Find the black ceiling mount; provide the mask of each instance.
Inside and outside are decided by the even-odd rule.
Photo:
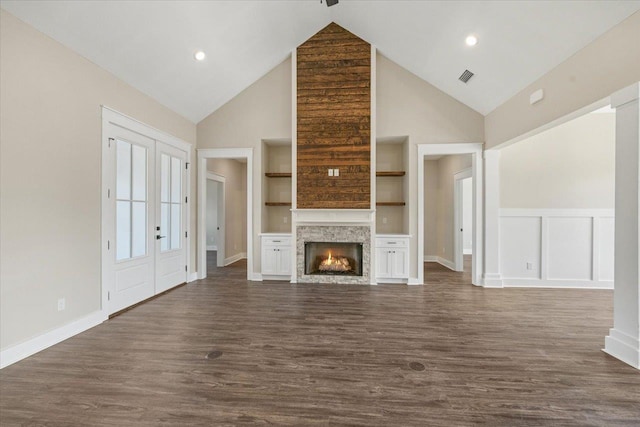
[[[325,0],[328,7],[330,7],[334,5],[338,4],[339,0]],[[322,3],[322,0],[320,0],[320,3]]]

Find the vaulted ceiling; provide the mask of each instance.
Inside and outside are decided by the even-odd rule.
[[[220,107],[288,57],[292,50],[329,23],[334,21],[377,47],[380,53],[482,114],[486,114],[640,8],[640,1],[377,1],[342,0],[330,8],[316,0],[249,1],[1,1],[1,7],[180,114],[196,123]],[[466,85],[457,79],[466,68],[476,74]],[[465,46],[465,36],[475,34],[480,42],[474,47]],[[203,50],[207,56],[201,63],[192,59],[196,50]]]

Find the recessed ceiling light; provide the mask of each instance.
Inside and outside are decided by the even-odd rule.
[[[205,54],[203,51],[198,51],[194,54],[194,58],[199,61],[200,61],[204,60],[206,55]]]
[[[466,37],[465,41],[468,46],[474,46],[476,45],[478,41],[477,37],[473,35],[470,35]]]

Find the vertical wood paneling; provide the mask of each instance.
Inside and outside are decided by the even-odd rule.
[[[297,208],[369,208],[371,195],[370,189],[371,69],[371,48],[369,44],[336,24],[331,23],[299,47],[296,54],[297,102]],[[340,169],[339,177],[328,176],[328,168]]]

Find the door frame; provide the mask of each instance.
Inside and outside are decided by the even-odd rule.
[[[463,252],[464,246],[463,237],[463,233],[458,231],[463,227],[463,189],[462,185],[464,179],[473,178],[471,168],[467,168],[454,174],[454,255],[454,270],[459,272],[463,271]]]
[[[222,229],[218,228],[218,232],[217,255],[216,263],[217,267],[224,267],[224,263],[226,250],[226,227],[224,227],[226,216],[225,207],[226,187],[225,189],[226,178],[221,175],[207,171],[206,176],[206,184],[208,189],[209,181],[215,181],[220,185],[218,194],[217,195],[217,212],[218,224],[223,223]],[[207,225],[206,210],[205,206],[205,243],[206,241],[206,227]]]
[[[246,159],[247,165],[247,221],[247,280],[254,280],[253,275],[253,263],[254,253],[253,242],[254,238],[253,233],[254,228],[253,223],[253,148],[219,148],[215,149],[197,149],[197,155],[198,161],[197,165],[198,173],[198,218],[197,222],[198,234],[197,254],[198,266],[198,279],[204,279],[207,275],[206,248],[206,196],[207,162],[208,159]]]
[[[423,266],[424,258],[424,165],[425,157],[429,155],[447,155],[472,154],[473,200],[473,237],[472,250],[474,255],[472,265],[472,283],[477,286],[482,286],[484,236],[483,235],[483,143],[444,143],[442,144],[417,144],[418,154],[417,158],[418,182],[417,220],[418,256],[418,283],[424,283],[424,270]]]
[[[112,124],[174,147],[186,153],[187,170],[185,180],[187,201],[191,200],[190,189],[190,168],[192,145],[176,137],[155,128],[104,105],[101,105],[102,126],[101,133],[101,258],[101,311],[106,319],[108,315],[108,276],[109,254],[111,250],[115,250],[115,246],[110,244],[109,238],[115,233],[114,219],[107,214],[110,201],[109,195],[110,189],[109,184],[115,177],[115,171],[109,168],[108,162],[110,145],[108,129],[108,125]],[[190,265],[191,231],[190,222],[191,212],[190,201],[186,205],[185,228],[188,235],[185,239],[186,261],[188,266]],[[190,280],[190,271],[185,271],[185,283]]]

